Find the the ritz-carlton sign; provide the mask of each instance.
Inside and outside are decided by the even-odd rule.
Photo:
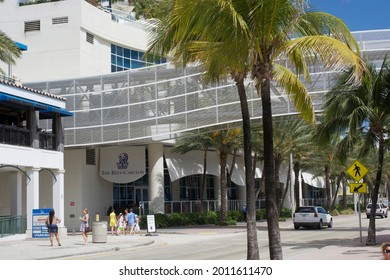
[[[115,183],[126,183],[135,181],[145,175],[145,147],[111,147],[107,148],[100,148],[100,176],[106,180]]]

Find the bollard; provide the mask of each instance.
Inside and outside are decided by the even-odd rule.
[[[75,226],[73,226],[72,231],[72,235],[75,236]]]

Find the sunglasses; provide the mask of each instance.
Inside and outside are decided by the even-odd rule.
[[[385,250],[382,252],[386,253],[390,253],[390,250]]]

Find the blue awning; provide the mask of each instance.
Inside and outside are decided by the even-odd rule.
[[[22,51],[26,51],[28,49],[27,45],[25,45],[19,42],[15,42],[15,45]]]
[[[62,117],[74,116],[73,115],[73,113],[64,109],[54,106],[35,101],[15,96],[0,92],[0,102],[2,101],[6,101],[23,106],[31,107],[33,108],[40,113],[40,118],[43,119],[49,118],[54,114],[52,113],[57,113]]]

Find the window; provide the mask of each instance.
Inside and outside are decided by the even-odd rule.
[[[36,31],[40,31],[40,20],[36,20],[34,21],[28,21],[24,23],[24,30],[25,34],[27,32]]]
[[[144,58],[145,53],[135,50],[133,50],[121,47],[115,45],[111,45],[111,71],[116,72],[131,69],[139,68],[147,66],[150,66],[164,62],[165,64],[166,59],[155,60],[147,62],[145,56]]]

